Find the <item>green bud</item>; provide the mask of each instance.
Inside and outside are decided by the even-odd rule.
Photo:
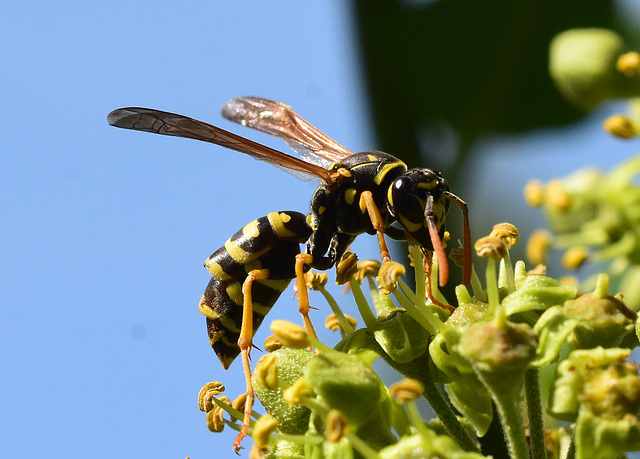
[[[391,403],[384,385],[372,369],[357,357],[328,349],[322,354],[317,356],[308,362],[304,371],[304,377],[318,396],[318,400],[330,410],[337,409],[346,417],[349,425],[357,436],[376,450],[397,441],[390,429]]]
[[[516,287],[516,291],[508,295],[503,299],[502,304],[507,315],[528,311],[543,311],[548,309],[553,306],[562,304],[566,301],[575,297],[577,290],[575,287],[561,284],[559,281],[542,275],[528,275],[519,282]]]
[[[476,323],[467,328],[460,339],[458,350],[461,354],[475,365],[479,366],[486,372],[511,373],[515,368],[524,369],[535,355],[538,340],[535,332],[528,325],[505,322],[492,321]]]
[[[263,378],[259,376],[259,372],[255,372],[252,378],[255,394],[266,410],[270,414],[280,422],[279,431],[292,434],[302,434],[307,431],[310,410],[303,405],[292,406],[283,399],[283,390],[290,386],[302,376],[304,365],[316,354],[304,349],[281,348],[272,353],[276,360],[275,365],[277,372],[278,387],[264,387]]]
[[[429,343],[429,332],[404,310],[400,308],[385,311],[379,315],[377,323],[373,332],[376,340],[379,344],[389,356],[393,360],[400,363],[407,363],[423,355],[426,350]]]
[[[620,299],[610,295],[599,298],[593,291],[572,300],[568,300],[562,308],[567,316],[576,320],[578,324],[575,329],[571,338],[571,342],[576,348],[589,349],[599,346],[608,347],[618,346],[627,335],[634,331],[635,325],[634,320],[624,313],[630,311]]]
[[[623,39],[612,30],[595,29],[574,29],[561,33],[554,38],[550,46],[550,73],[557,87],[567,100],[584,109],[592,109],[607,99],[630,97],[638,94],[640,87],[640,78],[635,77],[628,77],[616,69],[617,60],[625,51],[625,45]]]

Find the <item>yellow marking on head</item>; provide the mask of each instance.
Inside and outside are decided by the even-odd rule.
[[[417,184],[417,188],[421,189],[425,189],[429,190],[433,189],[439,185],[439,180],[435,179],[425,182],[420,182]]]
[[[259,221],[257,220],[253,220],[253,221],[246,225],[242,228],[242,232],[245,237],[249,239],[257,238],[260,234],[259,227]]]
[[[344,197],[345,195],[345,200],[347,204],[352,205],[355,199],[356,193],[357,195],[357,190],[354,188],[350,188],[346,190],[345,189]]]
[[[417,223],[412,221],[408,220],[401,215],[398,215],[397,218],[398,220],[407,231],[411,232],[415,232],[419,230],[422,226],[422,221]]]
[[[241,306],[243,305],[243,300],[242,287],[240,283],[236,282],[229,284],[226,288],[226,292],[229,297],[236,305]]]
[[[406,167],[403,162],[398,161],[384,165],[374,178],[374,183],[380,185],[389,171],[399,167],[406,171]]]
[[[378,158],[375,155],[369,154],[367,156],[370,161],[373,162],[377,162]]]
[[[210,262],[209,259],[204,263],[206,268],[213,277],[221,281],[232,279],[223,269],[219,263],[215,262]]]
[[[289,238],[294,237],[297,235],[286,228],[285,224],[291,220],[291,216],[283,212],[270,212],[267,216],[269,222],[275,234],[281,238]]]
[[[326,211],[326,207],[324,206],[320,206],[317,210],[318,214],[321,215]]]

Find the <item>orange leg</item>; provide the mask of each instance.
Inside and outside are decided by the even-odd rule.
[[[372,193],[368,190],[361,193],[360,204],[360,208],[364,211],[366,207],[373,226],[377,233],[380,250],[383,263],[391,260],[389,252],[384,236],[385,225],[379,210],[373,199]]]
[[[237,343],[240,349],[246,385],[246,401],[244,411],[244,417],[242,427],[233,444],[233,448],[236,453],[239,453],[241,446],[241,441],[247,436],[252,412],[252,407],[255,397],[251,380],[250,353],[252,345],[253,331],[253,316],[252,285],[255,280],[264,279],[268,278],[268,270],[262,269],[250,271],[242,285],[243,301],[243,311],[240,335]]]
[[[426,293],[427,297],[430,301],[432,303],[452,312],[456,309],[450,305],[439,302],[441,301],[436,300],[433,294],[433,290],[431,278],[432,264],[432,253],[428,252],[424,256],[424,269],[426,277]]]
[[[314,257],[308,254],[297,254],[296,259],[295,270],[298,288],[299,311],[302,316],[305,329],[308,335],[314,338],[317,338],[315,331],[308,315],[310,307],[307,288],[305,280],[304,265],[310,265]]]

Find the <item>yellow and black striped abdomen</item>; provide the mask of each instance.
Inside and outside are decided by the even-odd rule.
[[[298,212],[282,211],[270,213],[253,221],[229,238],[225,245],[216,251],[206,260],[205,265],[212,277],[200,301],[200,309],[207,317],[207,328],[210,342],[225,369],[240,352],[237,342],[241,329],[243,304],[242,285],[250,271],[259,269],[268,271],[267,278],[254,281],[252,287],[253,311],[253,332],[255,333],[265,316],[295,276],[295,257],[300,251],[299,245],[307,241],[312,231],[306,222],[306,216]]]

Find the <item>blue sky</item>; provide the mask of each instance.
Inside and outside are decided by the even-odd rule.
[[[213,379],[224,381],[233,396],[243,388],[239,363],[224,372],[208,344],[203,317],[196,304],[210,277],[201,263],[234,232],[253,219],[275,210],[307,210],[313,187],[273,167],[208,144],[110,128],[105,121],[108,111],[123,106],[146,106],[197,117],[287,152],[283,142],[220,119],[219,109],[227,99],[242,95],[256,95],[284,101],[335,139],[354,150],[374,149],[347,3],[334,0],[322,2],[150,2],[98,1],[36,2],[26,0],[5,5],[0,19],[1,151],[0,304],[3,331],[0,335],[0,457],[231,457],[232,433],[210,434],[195,401],[201,385]],[[567,132],[539,132],[513,138],[486,138],[482,145],[499,168],[497,180],[478,169],[478,192],[460,193],[471,205],[507,183],[516,191],[524,182],[506,168],[503,151],[523,146],[551,160],[570,145],[576,161],[586,158],[609,168],[613,159],[601,154],[602,148],[616,149],[622,158],[638,149],[593,133],[598,117]],[[301,321],[288,291],[269,317]],[[550,178],[540,158],[519,165],[540,178]],[[375,255],[375,240],[367,239],[360,254]],[[322,324],[327,308],[319,302],[316,321]],[[512,206],[523,207],[517,191]],[[259,345],[268,334],[266,328],[256,339]]]
[[[0,26],[2,69],[0,73],[1,126],[2,240],[0,290],[2,321],[0,368],[0,457],[211,457],[231,451],[232,434],[212,435],[206,428],[204,415],[196,409],[199,387],[213,379],[223,380],[235,395],[242,389],[240,364],[224,372],[208,343],[204,319],[196,307],[210,276],[201,263],[234,232],[253,219],[275,210],[307,210],[313,187],[269,165],[208,144],[117,129],[107,126],[106,113],[121,106],[148,106],[197,117],[284,150],[285,143],[223,120],[218,113],[225,100],[242,95],[257,95],[287,102],[337,139],[354,148],[367,148],[367,125],[349,12],[343,2],[207,2],[21,2],[4,6]],[[299,320],[294,301],[283,298],[273,316]]]

